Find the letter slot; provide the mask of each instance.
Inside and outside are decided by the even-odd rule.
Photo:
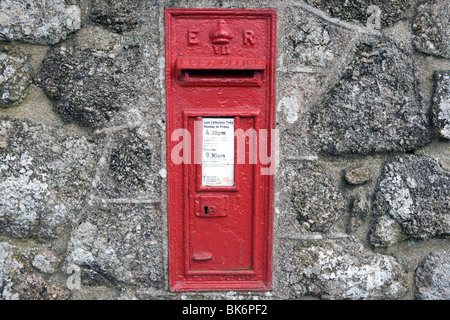
[[[227,86],[262,86],[263,76],[266,65],[266,58],[201,58],[193,57],[189,58],[179,57],[177,61],[177,66],[178,76],[182,86],[216,86],[220,87]]]

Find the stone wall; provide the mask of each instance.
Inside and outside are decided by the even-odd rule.
[[[248,299],[450,299],[450,29],[450,2],[446,0],[273,1],[269,0],[0,0],[0,299]],[[267,292],[170,293],[168,289],[168,253],[166,187],[164,43],[164,9],[168,7],[277,8],[278,14],[277,123],[279,134],[279,161],[276,173],[273,276],[273,291]]]

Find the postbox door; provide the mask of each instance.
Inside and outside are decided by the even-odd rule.
[[[256,134],[254,117],[197,117],[189,120],[189,128],[192,135],[197,137],[193,146],[192,153],[198,152],[198,156],[202,160],[197,164],[189,165],[189,211],[186,210],[188,223],[186,230],[188,264],[186,267],[189,274],[227,275],[233,275],[256,273],[254,269],[257,265],[253,260],[258,246],[255,232],[257,220],[260,215],[258,204],[258,195],[255,191],[256,162],[248,160],[251,148],[249,139],[239,139],[235,135],[235,130],[240,129],[244,132],[252,132]],[[237,157],[238,149],[245,153],[246,159],[238,164]],[[242,148],[238,148],[238,143],[242,144]],[[195,133],[195,127],[200,132]]]

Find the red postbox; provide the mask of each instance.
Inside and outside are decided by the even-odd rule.
[[[185,9],[171,8],[166,10],[166,84],[169,256],[170,287],[172,291],[267,290],[271,288],[272,270],[272,257],[274,176],[276,36],[276,11],[271,9]]]

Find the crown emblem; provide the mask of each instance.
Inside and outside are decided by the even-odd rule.
[[[231,30],[227,27],[225,20],[221,19],[217,21],[217,27],[210,31],[210,37],[211,39],[213,44],[228,44],[233,37]]]

